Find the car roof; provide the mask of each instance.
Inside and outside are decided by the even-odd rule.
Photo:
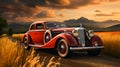
[[[45,23],[45,21],[36,21],[31,24],[34,24],[41,23]]]
[[[31,24],[31,25],[39,23],[57,23],[59,22],[51,21],[36,21]]]

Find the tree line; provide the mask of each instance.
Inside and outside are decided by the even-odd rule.
[[[12,36],[13,32],[12,34],[12,28],[9,28],[8,25],[7,20],[3,18],[0,16],[0,36],[3,34],[7,34],[8,36]],[[6,27],[8,27],[8,29],[7,33],[2,32],[5,31],[2,29]]]

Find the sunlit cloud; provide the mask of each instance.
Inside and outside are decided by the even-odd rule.
[[[112,13],[107,14],[109,13],[98,13],[94,15],[96,16],[114,16],[120,14],[119,12],[110,12]]]
[[[21,20],[24,22],[30,22],[34,21],[34,18],[32,17],[16,17],[14,20],[14,21],[19,22],[21,22]]]
[[[60,17],[65,17],[65,15],[63,14],[59,14]]]
[[[101,12],[101,10],[95,10],[95,12]]]
[[[41,11],[38,15],[37,13],[36,17],[43,18],[52,18],[56,17],[56,13],[55,15],[54,11],[50,10],[45,10]]]

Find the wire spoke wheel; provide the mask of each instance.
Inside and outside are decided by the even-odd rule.
[[[70,52],[68,44],[64,39],[61,39],[58,44],[57,50],[58,48],[58,54],[62,57],[68,57]]]

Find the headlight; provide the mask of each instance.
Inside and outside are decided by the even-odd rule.
[[[72,32],[75,37],[79,36],[78,35],[78,31],[77,30],[73,30]]]
[[[94,31],[93,30],[89,30],[88,33],[90,37],[93,37],[94,35]]]

